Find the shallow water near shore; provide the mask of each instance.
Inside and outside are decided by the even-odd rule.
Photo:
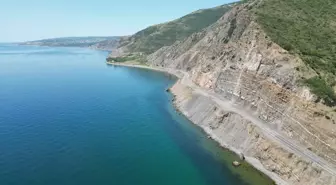
[[[107,184],[126,185],[238,185],[260,185],[273,184],[268,178],[244,162],[239,168],[234,168],[231,164],[233,160],[239,160],[237,156],[219,146],[205,135],[202,130],[191,123],[176,111],[171,103],[172,97],[165,90],[175,82],[176,78],[167,74],[155,71],[117,66],[109,66],[104,63],[107,52],[76,48],[53,48],[30,46],[0,45],[0,184],[23,185],[75,185],[103,185]]]

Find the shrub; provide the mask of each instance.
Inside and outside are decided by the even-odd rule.
[[[314,77],[305,81],[305,83],[309,86],[311,90],[318,98],[323,100],[324,104],[328,105],[329,106],[335,106],[336,100],[336,96],[334,91],[325,81],[325,80],[319,77]]]
[[[257,14],[257,20],[272,40],[291,53],[299,55],[307,65],[313,69],[320,77],[312,78],[306,81],[307,83],[314,93],[323,100],[327,104],[334,104],[334,93],[332,87],[331,87],[335,82],[329,83],[332,77],[336,78],[336,12],[336,0],[264,0],[261,5],[252,10]]]

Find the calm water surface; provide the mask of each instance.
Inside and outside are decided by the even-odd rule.
[[[107,52],[75,48],[52,48],[28,46],[0,45],[0,185],[221,185],[270,184],[269,180],[246,164],[239,169],[233,168],[230,164],[236,157],[231,153],[220,148],[186,119],[175,112],[170,102],[172,97],[164,90],[173,84],[176,79],[162,73],[139,69],[108,66],[104,63]]]

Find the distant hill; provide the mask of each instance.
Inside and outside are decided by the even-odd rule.
[[[112,37],[71,37],[57,38],[47,39],[32,41],[21,43],[23,45],[29,45],[50,46],[56,46],[75,47],[93,47],[99,49],[105,49],[105,47],[112,48],[117,45],[118,41],[119,41],[120,37],[114,36],[110,36]]]
[[[95,43],[89,46],[89,47],[93,49],[97,49],[112,50],[119,46],[120,42],[121,39],[126,38],[128,37],[124,36],[121,36],[123,37],[116,37],[109,39],[104,40],[97,43]]]
[[[198,32],[207,27],[215,22],[221,17],[228,11],[232,8],[233,4],[228,4],[212,8],[199,10],[182,17],[173,21],[152,26],[140,31],[127,39],[124,40],[119,44],[123,51],[136,52],[140,52],[148,54],[152,53],[164,46],[169,46],[179,40],[183,40],[192,34]]]

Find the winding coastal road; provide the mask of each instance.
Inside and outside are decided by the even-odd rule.
[[[188,73],[180,70],[146,66],[133,64],[118,64],[112,63],[112,65],[120,65],[124,66],[142,68],[160,71],[167,72],[172,74],[180,78],[179,82],[183,85],[192,89],[194,93],[210,98],[225,110],[238,114],[258,127],[266,137],[273,141],[277,142],[281,147],[290,151],[296,155],[301,157],[311,162],[327,172],[328,172],[336,177],[336,166],[327,161],[296,142],[273,129],[265,122],[260,119],[250,111],[247,110],[242,107],[236,105],[231,101],[226,99],[215,93],[209,91],[200,87],[193,83]]]
[[[309,150],[297,143],[291,139],[283,135],[269,127],[269,125],[248,111],[243,108],[233,104],[232,101],[225,99],[216,93],[210,92],[198,86],[191,81],[188,73],[180,71],[169,69],[168,72],[175,74],[183,74],[182,76],[180,75],[180,83],[193,89],[195,94],[197,93],[210,98],[223,108],[224,110],[232,112],[238,114],[244,118],[248,120],[259,128],[260,128],[264,135],[270,139],[277,142],[281,146],[292,152],[297,155],[302,157],[314,163],[324,170],[336,176],[336,167],[329,162],[325,160]]]

